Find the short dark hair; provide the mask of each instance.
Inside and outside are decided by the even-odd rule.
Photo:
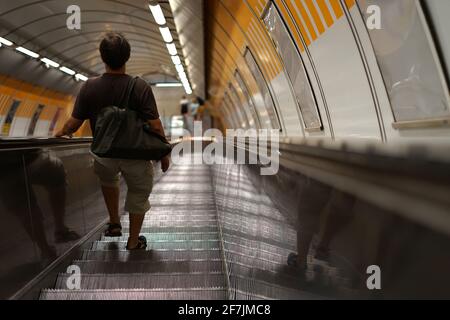
[[[107,65],[114,70],[118,70],[126,64],[130,58],[131,52],[131,47],[129,43],[125,37],[121,34],[116,32],[108,32],[104,37],[100,45],[100,52],[103,62]]]

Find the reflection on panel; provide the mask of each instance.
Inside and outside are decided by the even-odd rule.
[[[283,21],[281,16],[274,4],[272,4],[265,14],[264,22],[283,62],[287,74],[295,94],[299,107],[301,111],[306,129],[312,130],[322,128],[322,123],[314,95],[312,91],[308,76],[301,57],[291,36]]]
[[[235,78],[238,84],[240,90],[243,94],[249,106],[249,108],[252,114],[252,118],[255,119],[257,129],[262,128],[261,125],[261,121],[259,117],[259,114],[257,113],[255,103],[252,96],[250,94],[248,90],[248,88],[243,79],[239,71],[237,69],[235,73]]]
[[[25,174],[23,153],[16,151],[16,152],[0,153],[1,160],[0,173],[0,218],[2,222],[2,232],[0,232],[0,299],[6,298],[16,290],[18,286],[23,286],[30,279],[30,275],[37,273],[41,267],[38,257],[38,254],[44,257],[50,258],[56,255],[48,243],[44,244],[38,240],[43,236],[42,229],[35,232],[30,217],[30,211],[29,200],[27,196],[27,179]],[[41,247],[34,245],[42,243]]]
[[[244,113],[248,123],[249,128],[251,128],[255,129],[256,127],[256,121],[248,103],[247,100],[242,100],[235,87],[232,83],[230,83],[229,88],[232,99],[236,101],[236,105],[240,106]]]
[[[265,112],[268,116],[268,121],[271,121],[265,126],[274,129],[281,129],[280,121],[275,105],[274,101],[267,83],[252,53],[248,47],[244,56],[244,57],[251,72],[256,82],[263,99],[265,106],[266,112]]]
[[[238,122],[238,128],[245,128],[247,127],[247,123],[244,115],[240,109],[233,101],[230,97],[228,93],[225,93],[224,98],[225,103],[226,103]]]
[[[58,257],[66,252],[80,239],[106,219],[108,215],[101,193],[99,184],[92,167],[92,158],[89,153],[89,146],[70,146],[29,149],[17,151],[0,150],[0,215],[3,222],[4,230],[0,235],[0,275],[0,299],[10,297]]]
[[[450,116],[448,93],[448,89],[444,81],[444,77],[421,9],[418,5],[418,1],[404,0],[391,1],[371,0],[359,0],[358,3],[363,16],[367,10],[368,6],[373,5],[379,6],[383,14],[383,29],[368,30],[390,99],[396,121],[428,120]]]
[[[228,92],[231,103],[234,105],[235,109],[239,112],[241,117],[243,118],[244,122],[243,128],[247,129],[248,128],[250,127],[250,122],[238,96],[236,91],[232,84],[230,83]]]
[[[411,298],[450,298],[448,267],[450,263],[450,244],[448,235],[436,231],[407,219],[407,215],[398,215],[294,171],[281,167],[277,176],[260,176],[260,166],[242,166],[231,164],[213,165],[213,182],[232,294],[235,299],[299,299],[330,298],[386,299]],[[370,266],[378,266],[381,271],[381,290],[371,290],[367,283],[370,276],[367,271]]]

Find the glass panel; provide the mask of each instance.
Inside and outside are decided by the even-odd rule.
[[[225,100],[223,100],[221,109],[222,109],[223,112],[228,123],[231,127],[232,128],[236,128],[236,125],[234,117],[233,118],[231,113],[226,103],[225,104]]]
[[[9,136],[12,122],[13,122],[17,110],[21,103],[21,101],[15,100],[13,100],[12,104],[5,118],[1,132],[1,135],[5,136]]]
[[[225,94],[224,97],[224,105],[230,116],[234,125],[234,128],[241,128],[241,121],[237,115],[230,102],[227,94]]]
[[[251,51],[247,48],[246,52],[244,56],[248,66],[256,82],[260,92],[263,98],[267,114],[270,121],[271,127],[274,129],[280,129],[281,127],[279,118],[272,95],[271,96],[270,90],[264,77],[262,72],[257,63]]]
[[[38,105],[38,106],[34,113],[29,126],[28,132],[28,136],[33,136],[35,131],[36,126],[42,112],[45,107],[44,105]]]
[[[230,91],[230,96],[236,101],[236,105],[240,106],[240,107],[245,115],[249,128],[256,128],[255,121],[255,120],[248,104],[247,101],[243,101],[240,97],[235,87],[230,83],[229,89]]]
[[[264,22],[280,56],[283,61],[286,72],[291,83],[300,109],[303,116],[303,120],[307,129],[317,129],[322,128],[322,124],[319,112],[317,108],[316,101],[300,54],[277,8],[272,4],[268,10],[264,18]]]
[[[228,104],[236,115],[239,120],[239,128],[247,128],[247,123],[246,118],[243,113],[242,111],[236,103],[231,98],[228,92],[225,95],[225,100],[226,100]]]
[[[448,30],[450,30],[450,19],[447,18],[450,13],[450,1],[423,1],[422,3],[427,9],[432,21],[431,22],[433,26],[436,33],[436,38],[435,40],[439,42],[439,47],[440,47],[443,59],[445,62],[447,73],[447,77],[449,76],[450,66],[450,40],[448,36]],[[450,78],[447,78],[447,81],[450,81]]]
[[[261,124],[259,116],[256,110],[255,104],[251,95],[250,95],[246,85],[242,77],[238,71],[236,69],[235,77],[241,91],[245,97],[250,108],[250,110],[256,122],[256,126],[257,128],[261,128]]]
[[[421,9],[417,7],[416,1],[406,0],[387,1],[379,0],[359,0],[358,4],[363,15],[367,12],[368,5],[376,5],[380,7],[382,14],[382,30],[368,30],[390,99],[396,121],[403,121],[424,120],[450,116],[447,87],[444,83],[442,74],[437,57],[434,51],[430,36],[425,26]]]

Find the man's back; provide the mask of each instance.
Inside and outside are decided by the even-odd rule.
[[[125,100],[127,87],[132,78],[131,76],[124,74],[116,74],[106,73],[99,77],[90,79],[82,87],[77,98],[72,116],[77,119],[82,120],[90,120],[91,128],[94,131],[97,116],[101,109],[110,106],[115,106],[122,107]],[[143,120],[154,120],[159,119],[159,115],[153,93],[150,86],[143,79],[138,79],[130,100],[130,107],[139,111]]]

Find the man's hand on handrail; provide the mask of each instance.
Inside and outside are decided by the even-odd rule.
[[[71,117],[65,124],[62,129],[59,130],[55,135],[56,138],[60,138],[65,137],[72,138],[74,133],[79,130],[79,129],[85,121],[81,120]]]

